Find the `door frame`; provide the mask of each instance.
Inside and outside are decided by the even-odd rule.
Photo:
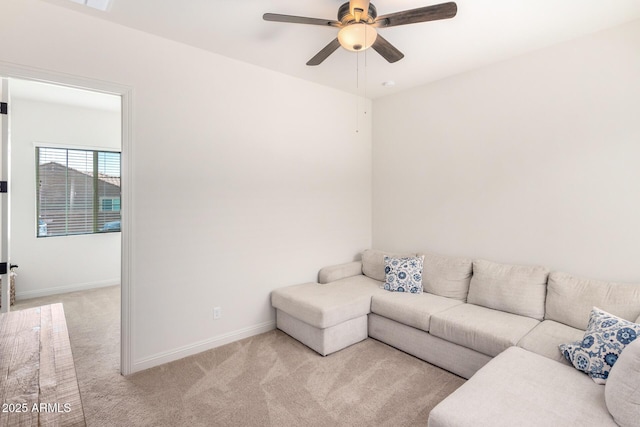
[[[0,308],[0,313],[8,313],[10,310],[10,291],[11,287],[10,280],[10,269],[11,263],[9,251],[9,243],[10,239],[9,230],[9,216],[10,210],[9,206],[8,187],[6,197],[0,194],[1,201],[0,214],[0,254],[2,261],[6,263],[6,271],[0,273],[0,280],[2,284],[0,291],[2,294],[0,300],[5,303]],[[0,180],[8,183],[9,171],[9,131],[8,127],[9,123],[8,117],[9,111],[7,111],[0,116],[0,142],[2,145],[0,148]],[[4,103],[9,103],[9,90],[8,79],[0,76],[1,93],[0,97],[0,101]]]
[[[132,331],[132,292],[131,279],[134,265],[132,261],[133,253],[132,248],[134,228],[132,225],[133,211],[132,201],[133,161],[132,141],[133,137],[133,88],[125,85],[39,69],[27,67],[0,61],[0,77],[35,81],[120,96],[122,101],[121,116],[121,185],[122,199],[121,216],[122,220],[121,229],[121,300],[120,369],[122,376],[132,373],[133,336]]]

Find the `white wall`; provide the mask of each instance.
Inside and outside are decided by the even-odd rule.
[[[40,143],[82,148],[99,148],[120,150],[121,133],[119,112],[76,107],[11,97],[11,262],[19,265],[16,292],[17,298],[27,298],[120,283],[120,233],[40,238],[36,238],[36,178],[35,143]]]
[[[374,100],[373,247],[390,250],[419,249],[511,263],[540,264],[586,277],[640,282],[640,228],[637,223],[640,214],[640,21],[628,24],[399,94]]]
[[[0,61],[121,84],[133,87],[133,140],[130,154],[132,161],[132,288],[133,370],[137,370],[273,327],[274,316],[269,299],[270,290],[285,285],[314,280],[319,267],[352,259],[357,252],[371,245],[371,124],[365,121],[359,133],[354,132],[356,97],[93,18],[37,0],[0,0]],[[212,307],[222,307],[222,318],[213,322]]]

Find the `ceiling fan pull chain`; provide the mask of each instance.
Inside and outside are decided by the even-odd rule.
[[[359,122],[360,124],[359,115],[359,64],[360,52],[356,52],[356,133],[359,133]]]
[[[367,74],[367,50],[365,50],[364,55],[364,96],[366,100],[367,94],[367,87],[368,83]],[[366,104],[365,102],[364,114],[366,114]],[[369,29],[368,25],[365,30],[365,32]]]

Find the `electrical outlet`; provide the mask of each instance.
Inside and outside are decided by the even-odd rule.
[[[221,317],[221,307],[214,307],[213,312],[213,316],[214,320],[220,319]]]

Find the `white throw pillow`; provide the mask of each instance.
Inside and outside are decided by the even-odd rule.
[[[626,427],[637,426],[640,420],[640,339],[637,339],[626,347],[622,352],[615,365],[611,370],[605,388],[605,398],[607,407],[616,422],[622,427]]]
[[[362,271],[364,275],[379,281],[384,282],[385,280],[385,267],[384,256],[399,257],[415,256],[415,253],[394,253],[381,251],[373,249],[367,249],[362,252]]]
[[[575,368],[588,374],[597,384],[605,384],[612,368],[626,347],[633,342],[640,333],[640,325],[625,320],[597,308],[593,306],[588,326],[582,341],[559,345],[560,350],[564,356]]]
[[[400,258],[384,256],[385,266],[385,278],[384,289],[394,292],[423,293],[422,278],[424,256],[416,257],[404,257]]]

